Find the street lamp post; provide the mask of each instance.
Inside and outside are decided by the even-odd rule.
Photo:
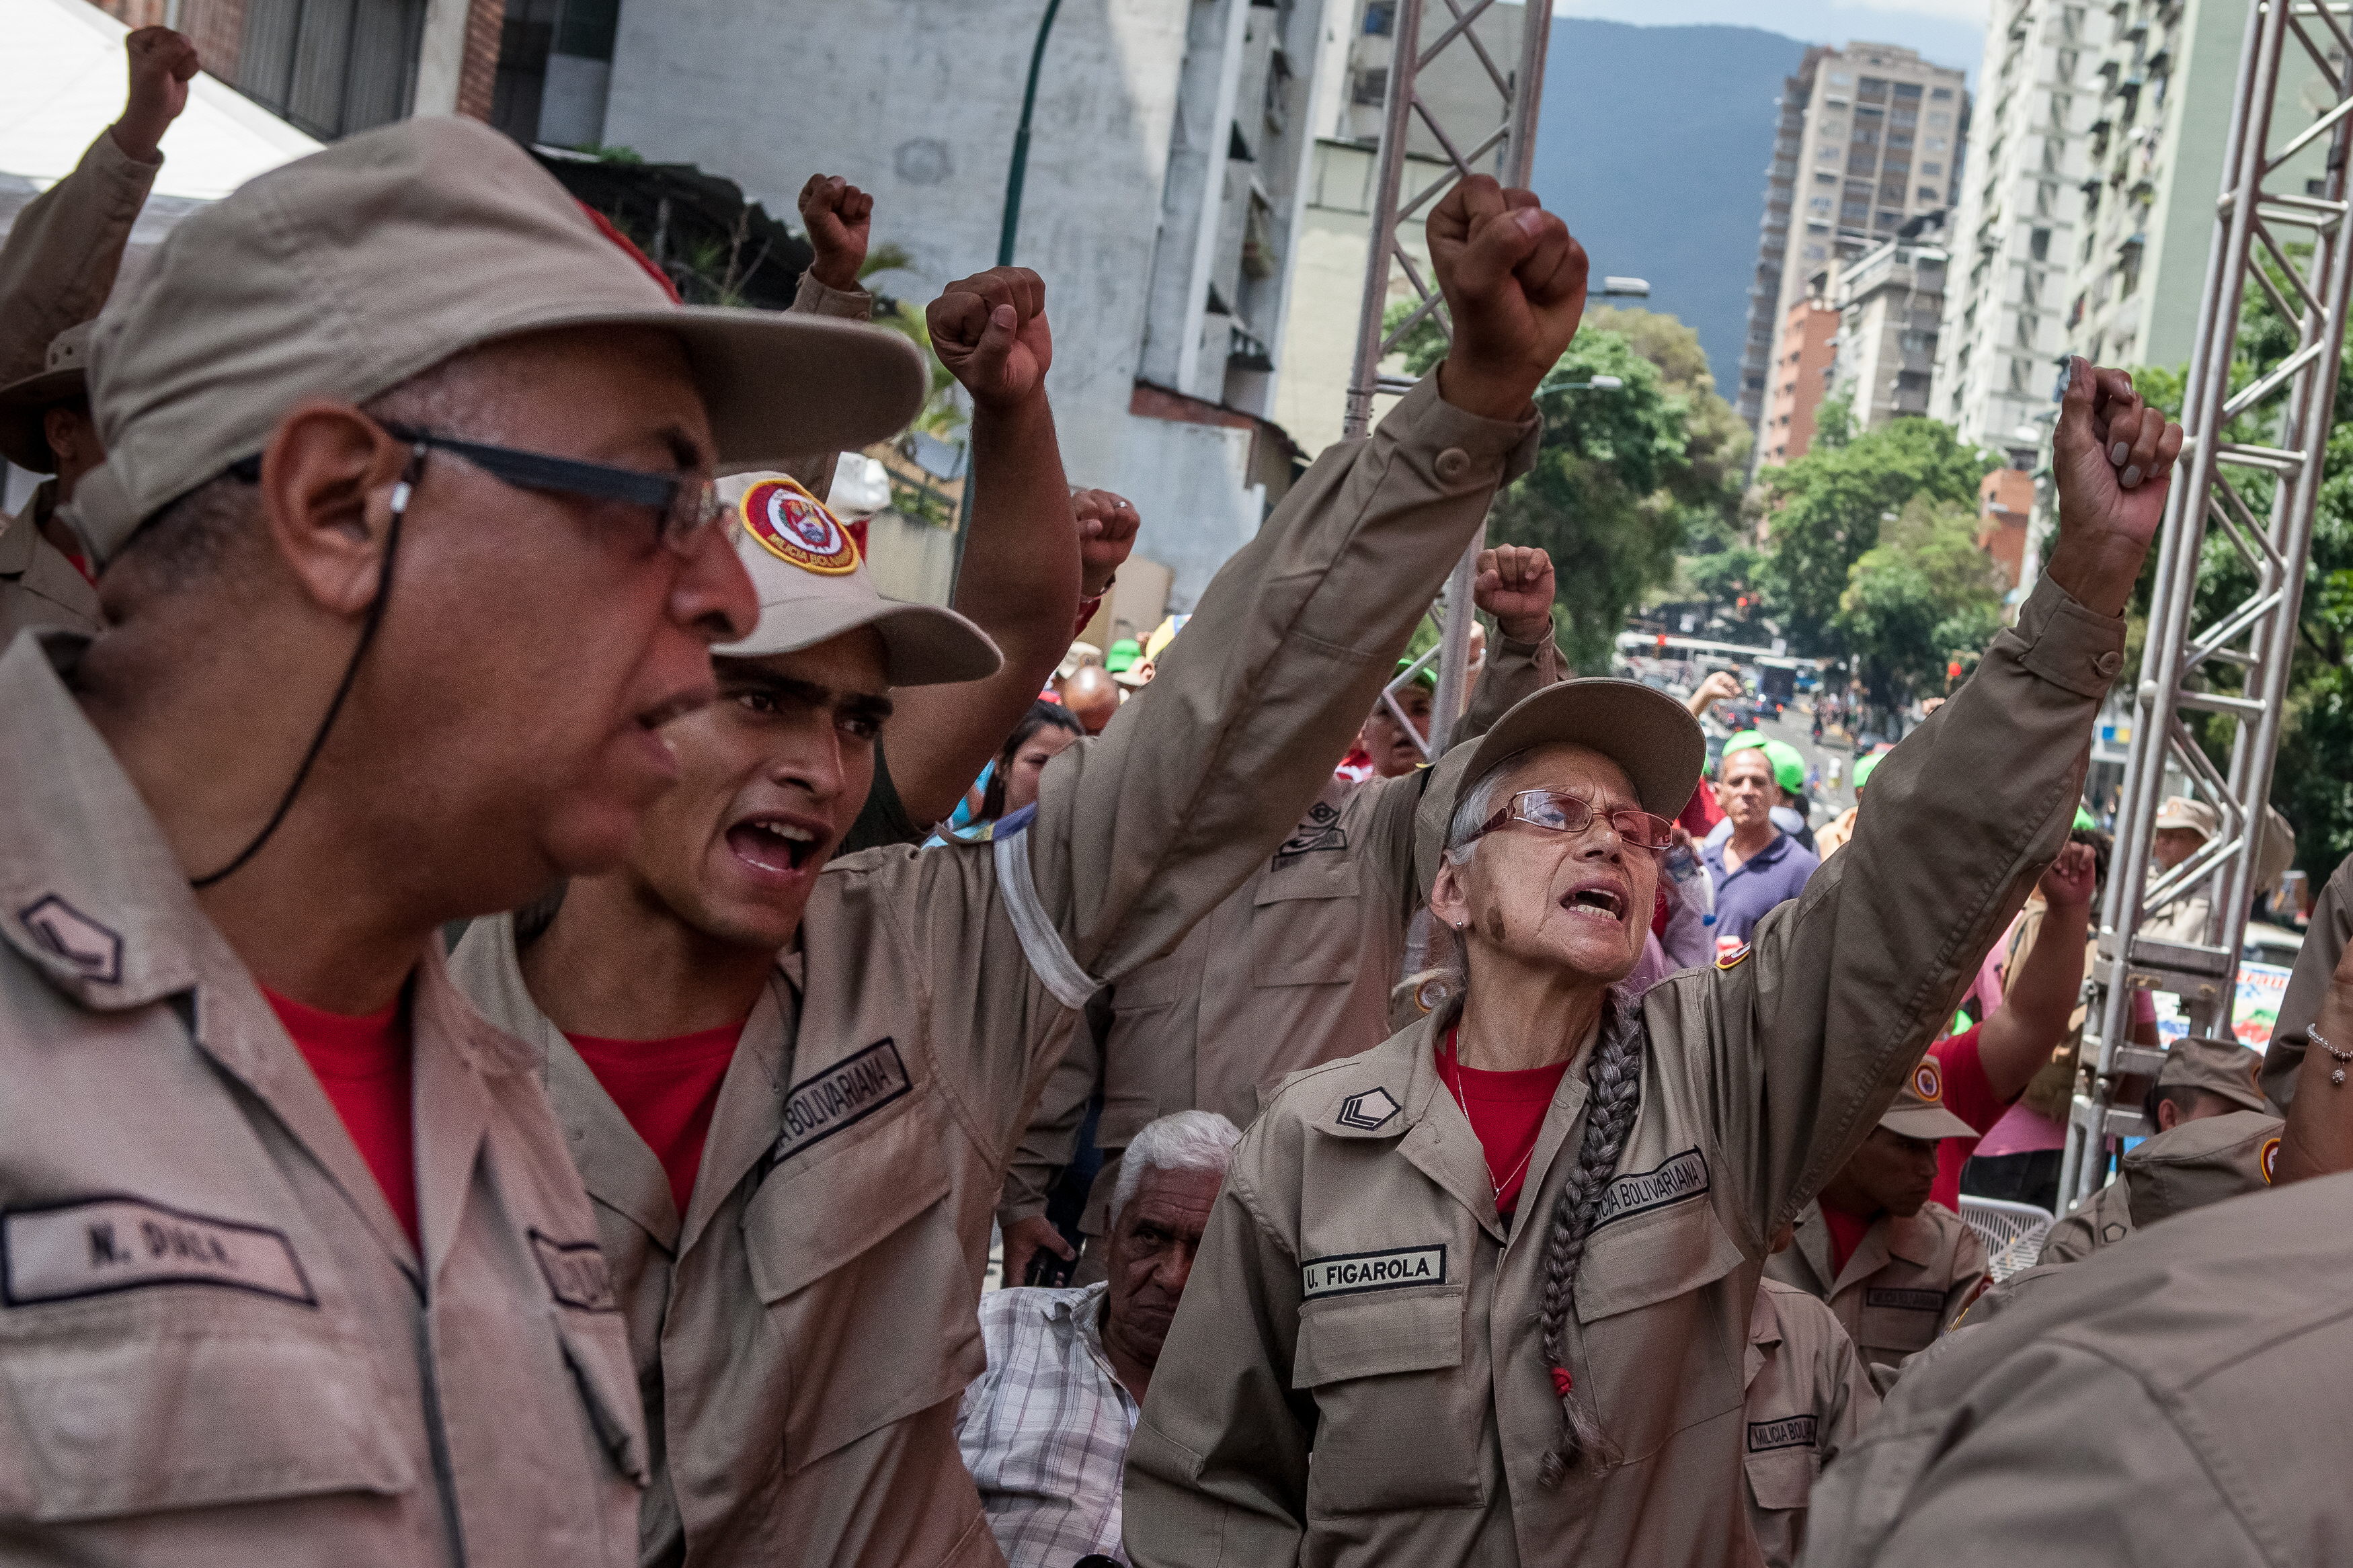
[[[1033,115],[1043,56],[1061,0],[1048,0],[1034,44],[1008,173],[997,264],[1009,267],[1013,262]]]

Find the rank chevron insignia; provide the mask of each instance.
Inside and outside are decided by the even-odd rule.
[[[1335,1119],[1339,1124],[1355,1130],[1370,1131],[1377,1130],[1397,1115],[1402,1107],[1385,1089],[1377,1087],[1374,1089],[1346,1097]]]

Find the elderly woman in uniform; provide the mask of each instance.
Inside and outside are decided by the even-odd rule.
[[[1286,1079],[1240,1144],[1129,1452],[1125,1542],[1134,1563],[1746,1563],[1744,1468],[1787,1457],[1755,1449],[1741,1410],[1749,1307],[1769,1242],[1865,1137],[2042,868],[2065,841],[2096,710],[2121,661],[2123,605],[2161,511],[2180,432],[2138,401],[2126,376],[2076,363],[2057,434],[2062,533],[2043,579],[1961,691],[1882,763],[1851,846],[1758,926],[1751,946],[1633,996],[1619,985],[1641,955],[1672,818],[1700,781],[1703,737],[1681,704],[1632,681],[1574,680],[1533,695],[1432,773],[1420,820],[1436,873],[1429,908],[1457,942],[1461,979],[1422,1020],[1370,1051]]]

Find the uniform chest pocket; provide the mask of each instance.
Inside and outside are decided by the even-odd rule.
[[[1677,1431],[1738,1408],[1743,1398],[1737,1347],[1745,1346],[1752,1289],[1737,1289],[1735,1276],[1746,1260],[1701,1190],[1603,1223],[1592,1234],[1575,1287],[1575,1303],[1583,1349],[1578,1378],[1590,1377],[1598,1407],[1610,1436],[1630,1460],[1653,1452]],[[1612,1183],[1634,1193],[1669,1193],[1675,1182],[1656,1173],[1643,1173]],[[1676,1159],[1696,1161],[1696,1152]]]
[[[29,1335],[21,1321],[0,1344],[0,1512],[59,1523],[346,1492],[396,1495],[418,1482],[414,1468],[391,1425],[364,1347],[338,1342],[266,1302],[244,1322],[234,1310],[174,1312],[169,1321],[144,1303],[131,1310],[94,1304],[34,1310],[62,1314]]]
[[[1749,1449],[1743,1458],[1751,1498],[1757,1508],[1770,1511],[1807,1508],[1819,1467],[1818,1455],[1810,1438],[1783,1446],[1757,1447],[1759,1426],[1788,1426],[1792,1422],[1750,1423]],[[1792,1418],[1810,1426],[1813,1416]]]
[[[748,1203],[742,1224],[753,1282],[791,1368],[785,1469],[790,1473],[884,1426],[954,1396],[986,1367],[976,1312],[976,1285],[956,1233],[951,1138],[945,1116],[926,1098],[777,1164]]]
[[[1858,1345],[1874,1351],[1907,1354],[1926,1348],[1935,1340],[1943,1324],[1945,1296],[1935,1289],[1866,1285],[1856,1321],[1855,1340]]]
[[[1292,858],[1256,880],[1252,901],[1250,940],[1252,983],[1259,986],[1282,986],[1347,983],[1356,977],[1360,946],[1359,867],[1344,853],[1318,850]]]
[[[1464,1377],[1465,1291],[1458,1286],[1366,1290],[1304,1303],[1300,1313],[1292,1387],[1313,1392],[1319,1413],[1309,1474],[1308,1512],[1319,1517],[1484,1504],[1480,1462],[1486,1450],[1487,1381]]]

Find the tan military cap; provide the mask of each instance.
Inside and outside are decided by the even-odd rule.
[[[748,638],[712,650],[722,657],[754,658],[807,648],[860,626],[872,626],[884,641],[891,684],[907,686],[976,680],[994,673],[1003,662],[997,646],[977,626],[949,609],[887,599],[874,588],[855,542],[833,514],[799,484],[781,473],[756,473],[720,480],[720,494],[730,504],[733,542],[761,601],[760,616]]]
[[[93,323],[83,321],[58,333],[47,351],[43,371],[0,388],[0,456],[18,467],[37,473],[54,473],[56,465],[44,430],[44,416],[49,408],[86,395],[85,363]]]
[[[137,288],[111,301],[99,320],[90,366],[93,406],[109,460],[84,480],[74,501],[81,530],[101,556],[110,555],[154,511],[261,448],[284,409],[306,395],[366,401],[471,345],[555,327],[659,327],[683,343],[726,469],[775,466],[798,454],[858,447],[902,429],[925,395],[928,376],[920,353],[902,337],[861,324],[812,315],[681,306],[515,142],[476,121],[426,117],[367,132],[259,176],[176,226]]]
[[[1949,1110],[1942,1101],[1942,1064],[1934,1057],[1924,1057],[1906,1077],[1894,1102],[1877,1124],[1907,1138],[1978,1137],[1977,1130]]]
[[[1514,706],[1476,742],[1453,748],[1433,766],[1416,816],[1416,871],[1426,894],[1442,857],[1447,829],[1461,795],[1495,764],[1528,748],[1553,743],[1576,743],[1601,752],[1623,770],[1643,810],[1672,820],[1687,805],[1705,763],[1705,740],[1698,723],[1681,702],[1654,688],[1625,679],[1593,678],[1557,682],[1531,694]]]
[[[2206,803],[2182,796],[2172,796],[2163,802],[2154,826],[2158,829],[2188,829],[2211,839],[2219,830],[2220,817],[2216,809]]]
[[[2261,1054],[2234,1041],[2191,1036],[2173,1043],[2156,1080],[2159,1089],[2184,1087],[2212,1093],[2248,1111],[2266,1112],[2270,1106],[2260,1087]]]
[[[2129,1192],[2129,1206],[2136,1232],[2166,1217],[2270,1186],[2284,1122],[2282,1119],[2252,1111],[2236,1111],[2185,1122],[2140,1142],[2123,1156],[2121,1166]]]

